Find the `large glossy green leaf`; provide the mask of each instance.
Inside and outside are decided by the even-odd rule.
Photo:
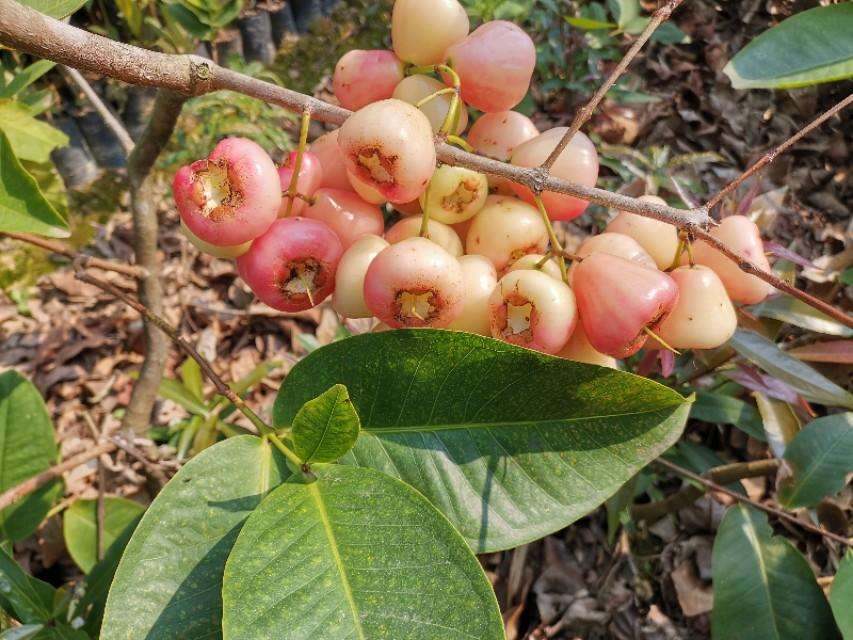
[[[783,294],[771,298],[749,309],[755,316],[771,318],[816,332],[843,337],[853,336],[853,330],[828,316],[820,311],[795,298]]]
[[[645,465],[666,450],[680,436],[690,404],[677,393],[652,381],[614,370],[562,360],[470,334],[433,330],[407,330],[357,336],[323,347],[302,360],[287,377],[276,400],[274,416],[277,426],[289,426],[300,406],[337,382],[347,386],[363,427],[355,448],[342,459],[343,463],[372,467],[403,480],[428,497],[451,521],[478,552],[513,547],[565,527],[603,502]]]
[[[0,100],[0,129],[7,137],[16,156],[22,160],[26,160],[37,163],[49,162],[51,150],[68,144],[68,138],[64,133],[45,122],[33,117],[28,107],[20,102],[5,100]]]
[[[774,536],[765,514],[739,503],[729,509],[723,519],[713,546],[712,563],[714,594],[714,605],[712,613],[712,637],[716,640],[827,640],[834,637],[834,626],[829,606],[806,559],[789,541],[780,536]]]
[[[780,482],[778,489],[779,502],[787,508],[808,507],[815,506],[825,497],[838,492],[843,488],[847,474],[853,471],[853,413],[849,412],[820,418],[811,422],[800,432],[786,448],[784,457],[791,467],[793,474]]]
[[[690,417],[711,423],[726,424],[733,424],[751,436],[762,441],[766,441],[766,436],[763,429],[761,417],[755,407],[739,399],[716,393],[699,391],[696,400],[691,408]]]
[[[47,469],[56,462],[58,454],[51,421],[38,390],[27,380],[12,370],[0,375],[0,493]],[[20,540],[31,534],[45,516],[61,489],[61,482],[52,482],[0,512],[0,539]]]
[[[757,333],[748,330],[738,329],[728,344],[740,354],[770,374],[785,382],[797,391],[808,400],[827,405],[853,408],[853,395],[836,384],[800,360],[780,350],[777,345]]]
[[[273,637],[294,640],[339,640],[346,638],[377,640],[498,640],[504,638],[503,626],[494,593],[480,566],[464,540],[441,513],[409,486],[374,470],[336,465],[318,471],[318,480],[307,484],[295,477],[271,493],[247,520],[227,562],[223,587],[223,635],[226,640],[266,640]]]
[[[97,516],[97,500],[76,500],[63,514],[63,533],[67,549],[72,558],[85,573],[87,574],[98,561]],[[105,553],[127,528],[134,528],[146,508],[136,502],[122,498],[110,496],[104,499],[103,549]]]
[[[54,208],[41,192],[35,179],[24,168],[14,153],[6,135],[0,129],[0,231],[19,232],[28,232],[58,238],[64,238],[70,235],[67,223]]]
[[[815,8],[795,15],[756,37],[731,60],[724,70],[731,80],[735,88],[794,88],[853,77],[853,40],[850,36],[853,31],[853,2],[842,2],[837,4]]]
[[[358,415],[354,409],[346,387],[339,383],[315,399],[308,402],[300,408],[294,419],[291,433],[295,452],[303,462],[326,463],[336,461],[348,452],[356,442],[360,427]]]
[[[46,622],[51,618],[54,589],[49,585],[28,575],[2,547],[0,547],[0,593],[12,609],[11,613],[22,623],[31,624]]]
[[[836,623],[840,630],[844,640],[853,640],[853,601],[853,550],[848,550],[837,572],[831,588],[829,599]]]
[[[244,521],[267,493],[289,475],[285,460],[260,439],[252,436],[240,436],[223,441],[207,449],[184,466],[153,501],[137,527],[119,565],[107,601],[101,640],[183,640],[220,637],[222,575],[227,557]]]
[[[76,11],[86,3],[86,0],[18,0],[23,4],[31,7],[39,11],[57,19],[67,17]]]

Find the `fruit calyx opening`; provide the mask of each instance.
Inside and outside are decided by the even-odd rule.
[[[382,154],[378,146],[370,146],[361,148],[355,155],[355,162],[362,171],[367,176],[376,183],[383,185],[393,185],[395,181],[393,174],[394,165],[396,164],[397,156],[387,156]]]
[[[416,326],[429,324],[437,315],[436,296],[435,291],[431,289],[400,290],[396,297],[394,307],[394,317],[405,326]]]
[[[243,200],[243,195],[231,174],[227,160],[223,158],[217,161],[203,161],[205,165],[195,171],[195,178],[201,201],[201,214],[214,222],[220,222],[232,218],[236,207],[240,206]]]
[[[294,261],[285,265],[282,276],[277,283],[277,287],[284,297],[290,300],[295,301],[307,299],[314,306],[314,293],[324,286],[326,278],[326,274],[322,264],[315,259],[309,258],[304,260]]]
[[[462,180],[453,192],[445,196],[442,200],[442,209],[460,214],[477,198],[479,184],[474,180]]]

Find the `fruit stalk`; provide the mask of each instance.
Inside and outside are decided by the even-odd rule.
[[[563,253],[563,248],[557,237],[554,230],[540,193],[534,193],[534,199],[537,207],[542,217],[546,227],[551,245],[551,252],[557,259],[563,281],[568,285],[569,282],[565,259]]]
[[[285,216],[289,218],[292,212],[294,199],[301,195],[297,193],[298,182],[302,165],[303,156],[307,147],[307,141],[311,118],[311,113],[310,109],[306,107],[302,111],[299,142],[291,180],[287,192],[288,201]]]

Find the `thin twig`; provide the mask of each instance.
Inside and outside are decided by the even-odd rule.
[[[60,70],[71,79],[74,84],[80,89],[111,131],[115,134],[126,156],[130,155],[134,147],[134,142],[124,126],[113,112],[102,100],[82,74],[72,67],[61,65]]]
[[[96,506],[96,543],[97,561],[103,560],[104,555],[105,536],[104,534],[105,520],[105,504],[106,474],[104,466],[99,456],[97,461],[98,491]],[[93,435],[95,442],[98,443],[102,441],[102,435],[91,416],[88,412],[83,412],[84,419]]]
[[[68,459],[30,478],[18,485],[9,489],[0,495],[0,510],[4,509],[18,500],[35,491],[66,472],[78,467],[103,454],[113,452],[117,446],[111,442],[105,442]]]
[[[643,520],[653,523],[667,514],[675,512],[692,504],[705,493],[705,490],[691,484],[676,493],[656,502],[633,505],[630,510],[632,518],[636,520]],[[763,460],[729,464],[711,469],[705,474],[710,480],[718,484],[725,485],[744,479],[772,475],[776,473],[779,467],[779,461],[775,459]]]
[[[764,156],[742,173],[739,177],[732,181],[713,197],[708,202],[705,208],[709,211],[716,207],[723,199],[734,191],[745,181],[771,163],[783,153],[827,120],[853,103],[853,92],[841,101],[820,115],[795,134],[773,149],[767,152]]]
[[[86,268],[90,267],[122,274],[136,278],[141,277],[146,273],[145,269],[136,266],[105,260],[73,251],[62,243],[45,239],[41,237],[24,233],[0,232],[0,236],[4,236],[13,239],[18,240],[63,256]]]
[[[713,491],[725,494],[739,502],[747,504],[807,530],[848,547],[853,548],[853,541],[806,522],[783,510],[768,506],[742,495],[678,465],[662,458],[658,458],[655,462],[681,476],[690,479],[703,485]]]
[[[118,448],[123,450],[129,455],[139,461],[145,467],[147,471],[156,481],[162,488],[168,481],[168,477],[156,463],[152,461],[133,445],[127,441],[119,437],[114,436],[109,438]]]
[[[601,102],[609,91],[615,84],[657,28],[670,17],[674,11],[684,0],[669,0],[666,4],[657,9],[650,19],[648,24],[604,82],[598,89],[585,106],[577,112],[567,132],[546,160],[541,166],[545,171],[549,171],[558,158],[584,124],[590,119]]]

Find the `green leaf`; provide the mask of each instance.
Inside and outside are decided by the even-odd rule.
[[[4,631],[0,632],[0,640],[32,640],[45,626],[41,624],[28,624],[11,628]]]
[[[815,332],[842,337],[853,337],[853,329],[849,328],[818,310],[793,297],[783,294],[769,299],[750,308],[751,313],[760,317],[771,318]]]
[[[171,480],[151,504],[136,529],[120,563],[108,597],[100,640],[143,638],[147,640],[184,640],[221,637],[221,581],[226,559],[243,523],[268,491],[282,482],[290,473],[283,458],[260,439],[252,436],[241,436],[225,440],[207,449],[187,463]]]
[[[564,18],[570,25],[583,30],[595,30],[612,29],[618,26],[614,23],[601,21],[580,17],[572,17],[568,16]]]
[[[752,437],[762,441],[767,440],[763,427],[761,417],[755,407],[739,399],[711,392],[699,391],[696,395],[696,400],[691,408],[690,417],[714,424],[730,424],[736,426]]]
[[[204,398],[203,389],[203,378],[200,366],[193,358],[186,358],[180,366],[180,370],[181,378],[186,389],[197,399],[203,402]]]
[[[795,88],[853,77],[853,40],[850,36],[853,31],[853,2],[844,2],[837,4],[815,8],[794,15],[755,38],[726,65],[724,71],[737,89],[760,88]]]
[[[8,85],[0,91],[0,99],[5,99],[12,98],[53,68],[56,63],[48,60],[38,60],[25,68],[16,74]]]
[[[35,180],[23,167],[14,153],[7,137],[0,130],[0,232],[29,232],[56,238],[67,238],[70,234],[67,223],[42,194]]]
[[[802,427],[800,419],[791,406],[786,402],[771,398],[759,392],[753,392],[763,422],[763,426],[767,441],[772,452],[777,458],[782,458],[788,445],[791,443]]]
[[[808,400],[826,405],[853,408],[853,394],[846,391],[798,359],[780,350],[777,345],[755,332],[739,329],[728,343],[741,355],[756,364],[770,374],[787,383]]]
[[[629,24],[640,16],[640,8],[638,0],[608,0],[608,4],[617,21],[619,28],[623,29]]]
[[[223,635],[225,639],[258,640],[285,638],[292,640],[338,640],[351,637],[366,640],[396,640],[415,637],[419,640],[500,640],[505,637],[497,602],[483,570],[461,536],[426,499],[404,483],[373,470],[335,465],[320,471],[318,480],[309,484],[294,480],[285,483],[267,497],[245,523],[227,563],[223,587]]]
[[[846,475],[853,470],[853,413],[847,412],[817,419],[806,425],[786,448],[784,457],[793,470],[793,476],[784,478],[779,484],[778,493],[780,505],[790,509],[816,506],[824,497],[835,494],[844,487]]]
[[[97,500],[76,500],[65,512],[63,518],[63,533],[67,549],[72,558],[85,573],[89,572],[98,561],[97,518]],[[104,507],[103,548],[105,553],[127,528],[134,528],[145,509],[140,503],[118,497],[104,497]]]
[[[47,469],[55,463],[58,455],[52,424],[40,394],[34,385],[13,370],[0,374],[0,493],[13,487]],[[4,537],[14,541],[23,539],[31,534],[46,515],[61,488],[61,482],[53,482],[13,504],[0,512],[0,538]]]
[[[294,418],[292,429],[293,449],[302,461],[308,463],[326,463],[338,460],[351,450],[358,438],[360,427],[359,417],[354,408],[345,385],[337,384],[315,399],[308,402],[300,409]]]
[[[445,514],[475,549],[482,552],[517,546],[563,528],[601,504],[640,469],[671,446],[682,431],[690,403],[670,389],[646,379],[618,371],[557,359],[480,336],[439,330],[404,330],[356,336],[321,348],[298,363],[283,382],[273,411],[276,425],[289,426],[300,406],[334,384],[346,384],[363,427],[354,449],[342,459],[343,463],[374,468],[411,484]]]
[[[6,135],[15,155],[22,160],[26,160],[38,163],[45,163],[50,161],[50,154],[53,149],[67,145],[69,140],[65,134],[47,123],[35,118],[24,104],[3,99],[0,103],[0,130]]]
[[[210,408],[196,397],[184,384],[177,380],[169,378],[163,378],[158,391],[159,395],[174,402],[185,409],[189,412],[200,416],[205,417],[209,414]]]
[[[712,639],[719,640],[825,640],[835,637],[834,626],[828,604],[805,558],[789,541],[780,536],[774,536],[764,513],[739,504],[729,508],[720,526],[713,546],[712,561],[714,600],[712,615]]]
[[[848,550],[838,569],[830,591],[829,598],[835,620],[844,640],[853,640],[853,608],[851,604],[853,600],[853,551]]]
[[[64,18],[72,14],[85,4],[87,0],[18,0],[23,4],[54,18],[59,19]]]
[[[0,547],[0,594],[11,607],[14,615],[19,621],[25,624],[48,622],[51,618],[54,589],[49,585],[28,575],[2,547]]]

